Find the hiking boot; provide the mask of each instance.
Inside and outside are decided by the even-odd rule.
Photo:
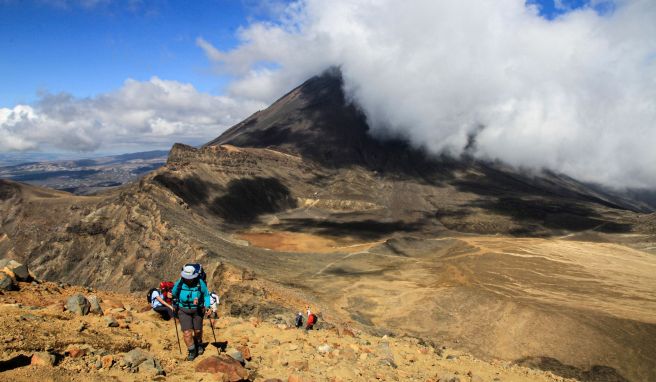
[[[187,361],[193,361],[198,355],[196,350],[190,351],[192,350],[190,350],[187,357]]]
[[[204,352],[204,347],[202,345],[198,345],[197,348],[197,355],[199,356],[203,354]]]

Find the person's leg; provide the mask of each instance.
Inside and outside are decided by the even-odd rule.
[[[180,308],[178,315],[182,331],[183,331],[183,337],[189,353],[187,359],[192,361],[197,355],[197,349],[196,345],[194,341],[194,334],[193,313],[187,312]]]
[[[168,321],[172,316],[173,315],[171,309],[165,306],[159,306],[155,308],[152,309],[155,311],[165,320]]]
[[[204,348],[202,346],[203,341],[202,338],[202,326],[203,316],[202,311],[198,311],[193,317],[194,339],[194,341],[198,350],[199,354],[201,354],[204,352]]]

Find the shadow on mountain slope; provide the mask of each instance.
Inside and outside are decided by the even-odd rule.
[[[227,186],[227,190],[224,195],[214,198],[209,207],[210,211],[230,223],[242,224],[254,222],[260,215],[265,214],[278,212],[297,207],[296,200],[292,197],[289,189],[277,179],[273,178],[256,177],[231,180]]]
[[[314,234],[325,235],[339,237],[355,237],[362,240],[373,240],[382,238],[397,232],[409,233],[419,231],[424,225],[424,221],[407,222],[399,220],[390,222],[384,222],[373,220],[347,221],[322,220],[305,218],[299,219],[285,219],[280,223],[276,225],[276,229],[295,232],[310,232]]]
[[[584,382],[630,382],[615,369],[609,366],[595,365],[591,366],[589,370],[583,370],[574,366],[565,364],[554,358],[548,357],[525,357],[515,361],[516,364],[527,367],[548,371],[565,378],[572,378]]]
[[[217,186],[213,184],[204,181],[195,175],[184,178],[179,178],[167,173],[162,173],[154,177],[153,180],[166,188],[185,201],[188,205],[193,206],[201,205],[207,202],[211,193],[217,191]]]
[[[508,196],[492,199],[479,199],[470,203],[470,207],[478,207],[496,214],[508,216],[524,227],[521,231],[512,232],[516,235],[531,235],[535,233],[531,229],[531,224],[538,224],[548,229],[572,231],[577,232],[593,229],[608,233],[625,233],[631,231],[633,225],[614,222],[607,220],[595,210],[586,205],[548,198],[530,199],[525,199],[515,196]]]

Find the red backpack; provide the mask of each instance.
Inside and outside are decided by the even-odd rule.
[[[316,317],[314,313],[312,313],[308,316],[307,325],[314,325],[316,322]]]

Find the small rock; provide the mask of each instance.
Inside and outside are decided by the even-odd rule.
[[[87,354],[87,349],[85,348],[80,348],[76,346],[70,346],[65,352],[69,357],[74,358],[78,358],[82,357]]]
[[[78,332],[82,332],[85,328],[86,330],[87,324],[85,322],[81,322],[77,329]]]
[[[28,313],[29,314],[24,314],[20,316],[20,319],[24,321],[45,321],[45,318]]]
[[[396,368],[398,367],[395,362],[392,358],[382,358],[379,360],[379,364],[385,366]]]
[[[123,357],[123,361],[127,367],[136,367],[148,358],[153,358],[146,351],[140,348],[136,348],[126,353]]]
[[[288,348],[289,351],[293,351],[298,350],[298,345],[296,344],[291,344]]]
[[[33,354],[31,360],[31,365],[40,366],[51,367],[55,365],[56,359],[55,355],[51,354],[47,352],[39,352]]]
[[[100,305],[100,300],[97,296],[93,295],[88,297],[88,300],[90,304],[90,313],[96,314],[99,315],[103,315],[104,313]]]
[[[4,268],[8,270],[13,273],[18,281],[30,281],[31,278],[28,270],[26,266],[14,260],[2,259],[4,260],[0,260],[0,269]]]
[[[323,344],[319,346],[318,345],[317,350],[318,352],[324,354],[330,353],[332,349],[330,345],[326,344]]]
[[[114,359],[112,355],[106,355],[101,358],[102,366],[103,369],[110,369],[114,362]]]
[[[17,287],[16,286],[14,279],[10,277],[7,273],[0,271],[0,290],[9,291],[9,290],[13,290]]]
[[[449,360],[455,360],[459,358],[455,355],[447,355],[446,359]]]
[[[378,362],[382,365],[389,366],[393,368],[397,368],[398,367],[395,361],[394,356],[391,350],[388,342],[382,342],[378,347],[377,352],[381,358]]]
[[[97,369],[101,369],[103,365],[101,359],[97,359],[95,363],[95,368]]]
[[[241,351],[240,351],[236,349],[228,349],[226,352],[229,356],[242,364],[245,362],[244,356]]]
[[[114,317],[110,315],[111,316],[105,316],[104,319],[108,327],[119,327],[119,324]]]
[[[79,315],[88,315],[90,308],[90,304],[88,300],[82,294],[78,293],[68,298],[65,306],[67,310]]]
[[[249,347],[244,345],[237,348],[241,353],[243,357],[243,359],[250,361],[252,357],[251,354],[250,349]]]
[[[295,361],[291,362],[290,366],[297,371],[305,371],[309,370],[309,364],[307,360],[298,360],[300,361]]]
[[[272,378],[264,380],[264,382],[284,382],[280,379],[275,378],[271,379]]]
[[[138,372],[146,374],[153,376],[164,375],[164,371],[160,364],[156,359],[151,357],[143,361],[138,367]]]
[[[227,377],[227,381],[234,382],[249,378],[248,377],[248,372],[241,364],[241,363],[229,356],[222,354],[218,356],[211,356],[200,361],[195,367],[195,371],[199,372],[214,373],[224,373]]]

